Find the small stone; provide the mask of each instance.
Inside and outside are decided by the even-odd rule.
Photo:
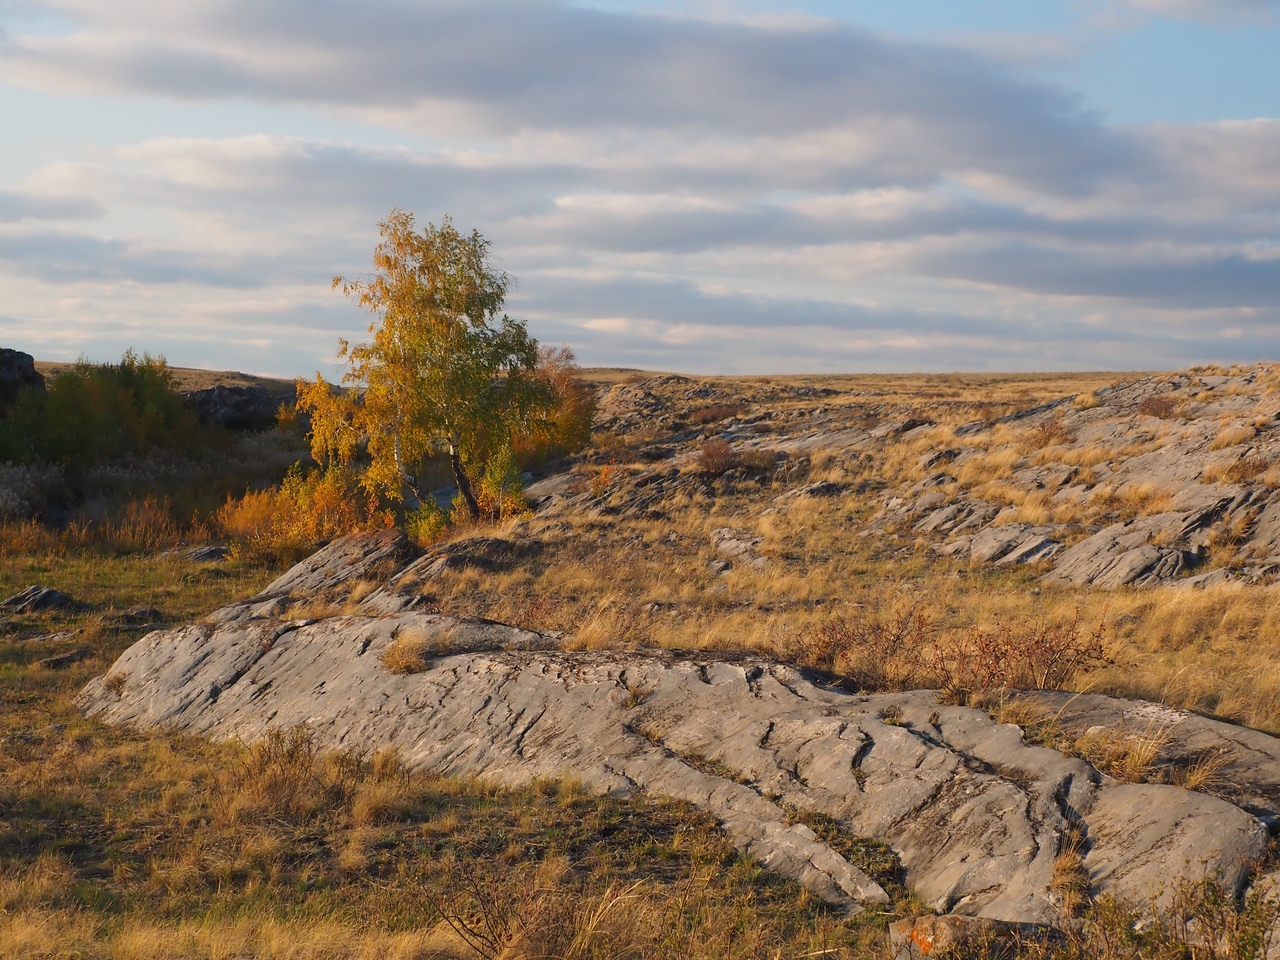
[[[85,648],[78,648],[74,650],[37,661],[37,665],[49,669],[62,669],[81,661],[91,656],[93,652]]]
[[[213,545],[187,549],[184,555],[186,559],[199,562],[218,562],[227,559],[231,553],[230,547],[220,545]]]

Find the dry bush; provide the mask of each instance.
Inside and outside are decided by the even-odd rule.
[[[8,521],[0,523],[0,552],[10,555],[49,553],[57,549],[61,541],[55,533],[33,519],[20,521]]]
[[[898,607],[885,616],[874,611],[830,618],[813,630],[798,636],[791,647],[805,664],[843,677],[861,689],[907,689],[918,686],[937,688],[952,702],[966,702],[972,692],[989,689],[1060,689],[1078,675],[1115,662],[1107,655],[1105,626],[1101,621],[1091,633],[1081,627],[1079,611],[1068,621],[1026,622],[1019,626],[1003,624],[991,630],[980,627],[943,631],[915,603]]]
[[[366,773],[363,755],[350,751],[322,755],[313,734],[302,725],[284,731],[273,730],[247,748],[235,760],[230,771],[213,784],[211,800],[221,822],[226,825],[264,822],[303,823],[323,812],[348,802]]]
[[[699,472],[708,477],[717,477],[740,466],[741,460],[739,455],[728,442],[720,439],[712,439],[701,444],[698,449],[697,456],[697,463]]]
[[[621,467],[616,464],[609,463],[590,470],[588,477],[588,485],[592,496],[597,498],[605,495],[623,473]]]
[[[1179,402],[1176,396],[1165,394],[1150,396],[1139,403],[1136,409],[1139,414],[1162,419],[1170,419],[1178,416]]]
[[[957,699],[966,699],[969,692],[985,689],[1062,689],[1076,676],[1115,662],[1107,653],[1105,621],[1101,621],[1091,632],[1083,628],[1078,609],[1072,619],[1046,622],[1025,622],[1020,626],[1004,624],[990,630],[974,627],[963,632],[949,644],[935,643],[928,653],[928,661],[937,688]]]
[[[884,615],[876,611],[861,611],[851,616],[835,616],[820,624],[816,629],[798,635],[793,642],[794,651],[805,665],[827,672],[839,674],[861,689],[905,689],[920,684],[928,673],[924,655],[935,635],[935,625],[917,604],[904,604]]]
[[[700,426],[719,422],[739,415],[743,412],[743,408],[740,404],[718,403],[701,407],[691,411],[683,417],[690,424]]]
[[[774,472],[778,465],[778,455],[771,450],[749,449],[742,451],[739,455],[739,465],[748,472],[760,476],[765,476]]]
[[[1062,446],[1074,443],[1076,438],[1074,434],[1059,417],[1047,420],[1042,423],[1028,429],[1022,434],[1021,443],[1024,452],[1031,452],[1052,446]]]
[[[108,674],[103,678],[102,685],[104,689],[118,697],[122,696],[127,682],[127,675],[119,672],[113,672]]]
[[[172,519],[170,502],[166,499],[149,496],[141,501],[131,500],[115,516],[98,523],[86,522],[72,523],[64,536],[69,542],[79,547],[99,546],[121,553],[150,552],[179,543],[185,534]],[[197,537],[206,531],[198,530]]]

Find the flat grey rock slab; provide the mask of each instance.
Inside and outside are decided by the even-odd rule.
[[[401,530],[392,529],[345,537],[335,540],[289,570],[266,587],[259,596],[266,597],[287,596],[295,594],[317,595],[374,570],[380,563],[402,559],[406,546],[406,537]]]
[[[1156,736],[1162,741],[1161,754],[1165,760],[1187,762],[1210,758],[1216,768],[1211,788],[1218,794],[1241,805],[1270,804],[1280,817],[1280,740],[1264,732],[1206,717],[1192,712],[1155,703],[1091,694],[1081,694],[1053,691],[1028,691],[1017,694],[1018,703],[1038,706],[1046,720],[1065,733],[1078,736],[1098,728],[1129,735]]]
[[[1089,865],[1095,890],[1149,903],[1149,878],[1158,874],[1170,884],[1216,874],[1235,885],[1264,846],[1259,820],[1222,799],[1167,786],[1144,787],[1141,796],[1108,781],[1084,761],[1024,743],[1021,729],[972,708],[943,705],[928,691],[860,697],[821,685],[794,668],[766,661],[695,660],[655,654],[549,651],[554,638],[500,624],[411,612],[387,616],[351,616],[312,621],[242,618],[155,632],[140,640],[80,695],[85,711],[107,722],[251,741],[271,731],[306,724],[325,748],[396,749],[408,767],[519,785],[540,777],[573,777],[599,792],[625,794],[637,791],[685,800],[716,815],[733,841],[767,867],[851,912],[888,899],[881,887],[798,821],[797,810],[835,818],[850,835],[882,839],[895,850],[917,895],[939,911],[1018,922],[1051,923],[1060,911],[1052,886],[1053,865],[1071,824],[1081,826],[1090,840]],[[427,653],[428,667],[413,676],[392,672],[379,658],[391,644],[412,641]],[[1125,810],[1141,819],[1140,829],[1125,828]]]

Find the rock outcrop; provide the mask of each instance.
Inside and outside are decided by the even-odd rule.
[[[1235,580],[1269,583],[1280,578],[1280,369],[1261,364],[1220,376],[1187,372],[1121,382],[1086,395],[1039,404],[994,420],[946,427],[896,411],[873,425],[819,406],[787,415],[753,411],[718,426],[716,433],[739,451],[774,451],[796,459],[819,452],[846,461],[914,463],[914,469],[893,468],[907,479],[884,493],[867,531],[909,530],[938,555],[981,564],[1034,565],[1049,583],[1110,588],[1185,583],[1201,587]],[[663,380],[644,382],[652,409],[669,409]],[[779,506],[797,498],[783,493]]]
[[[36,370],[33,357],[23,352],[7,348],[0,348],[0,415],[4,412],[7,406],[16,400],[21,390],[26,389],[44,390],[45,386],[44,377]]]
[[[218,385],[214,387],[188,392],[184,404],[195,413],[202,423],[235,430],[260,430],[274,426],[281,401],[263,387],[254,385]]]
[[[998,723],[983,710],[941,703],[933,691],[852,695],[786,665],[754,658],[561,650],[555,636],[486,621],[453,619],[388,603],[399,584],[450,554],[416,559],[394,531],[338,540],[273,583],[262,595],[219,611],[203,623],[148,634],[82,692],[83,708],[106,722],[250,741],[272,730],[306,724],[324,747],[394,748],[409,768],[482,777],[511,786],[542,777],[573,777],[601,793],[643,792],[685,800],[713,813],[738,845],[765,865],[851,912],[889,899],[879,884],[804,824],[813,814],[836,821],[847,834],[884,841],[894,850],[915,893],[937,911],[1004,921],[1047,923],[1060,918],[1053,869],[1070,837],[1084,837],[1084,867],[1091,889],[1144,903],[1167,903],[1179,883],[1214,875],[1234,894],[1265,847],[1266,831],[1260,816],[1222,797],[1160,784],[1117,784],[1080,759],[1026,743],[1019,726]],[[346,614],[319,619],[282,619],[291,603],[357,581],[384,583]],[[388,652],[409,644],[419,653],[420,673],[398,673]],[[1251,731],[1245,740],[1257,756],[1280,757],[1277,742]],[[1094,712],[1133,710],[1125,702],[1094,698]],[[1188,731],[1213,721],[1185,719]]]

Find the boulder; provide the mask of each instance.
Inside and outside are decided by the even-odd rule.
[[[0,348],[0,415],[4,412],[7,406],[16,400],[21,390],[26,389],[45,390],[45,378],[35,369],[34,358],[27,353],[7,348]]]
[[[388,572],[402,567],[405,561],[417,553],[408,543],[404,533],[398,530],[384,530],[352,535],[335,540],[286,572],[270,584],[257,596],[228,606],[210,615],[218,622],[227,622],[282,615],[294,598],[324,598],[358,580],[374,578],[382,581]]]
[[[970,556],[974,561],[1002,564],[1026,563],[1051,557],[1062,545],[1048,536],[1054,531],[1052,527],[1039,527],[1016,523],[987,527],[973,536],[970,542]]]
[[[37,666],[55,670],[67,668],[92,656],[93,652],[86,648],[78,648],[67,652],[52,656],[36,661]]]
[[[758,554],[757,549],[763,542],[763,537],[753,536],[745,532],[728,528],[719,528],[712,531],[710,535],[711,546],[720,557],[732,562],[738,562],[756,569],[760,569],[767,565],[767,558]],[[716,572],[723,572],[729,568],[727,566]]]
[[[1,602],[0,607],[8,609],[16,613],[28,613],[59,609],[74,609],[79,606],[71,597],[59,591],[50,588],[33,585],[25,590]]]
[[[1106,588],[1125,586],[1151,586],[1171,581],[1200,563],[1200,553],[1173,545],[1157,545],[1151,541],[1170,526],[1183,527],[1189,518],[1179,515],[1169,516],[1163,514],[1111,525],[1088,538],[1062,551],[1054,569],[1042,578],[1047,582],[1080,586],[1089,585]]]

